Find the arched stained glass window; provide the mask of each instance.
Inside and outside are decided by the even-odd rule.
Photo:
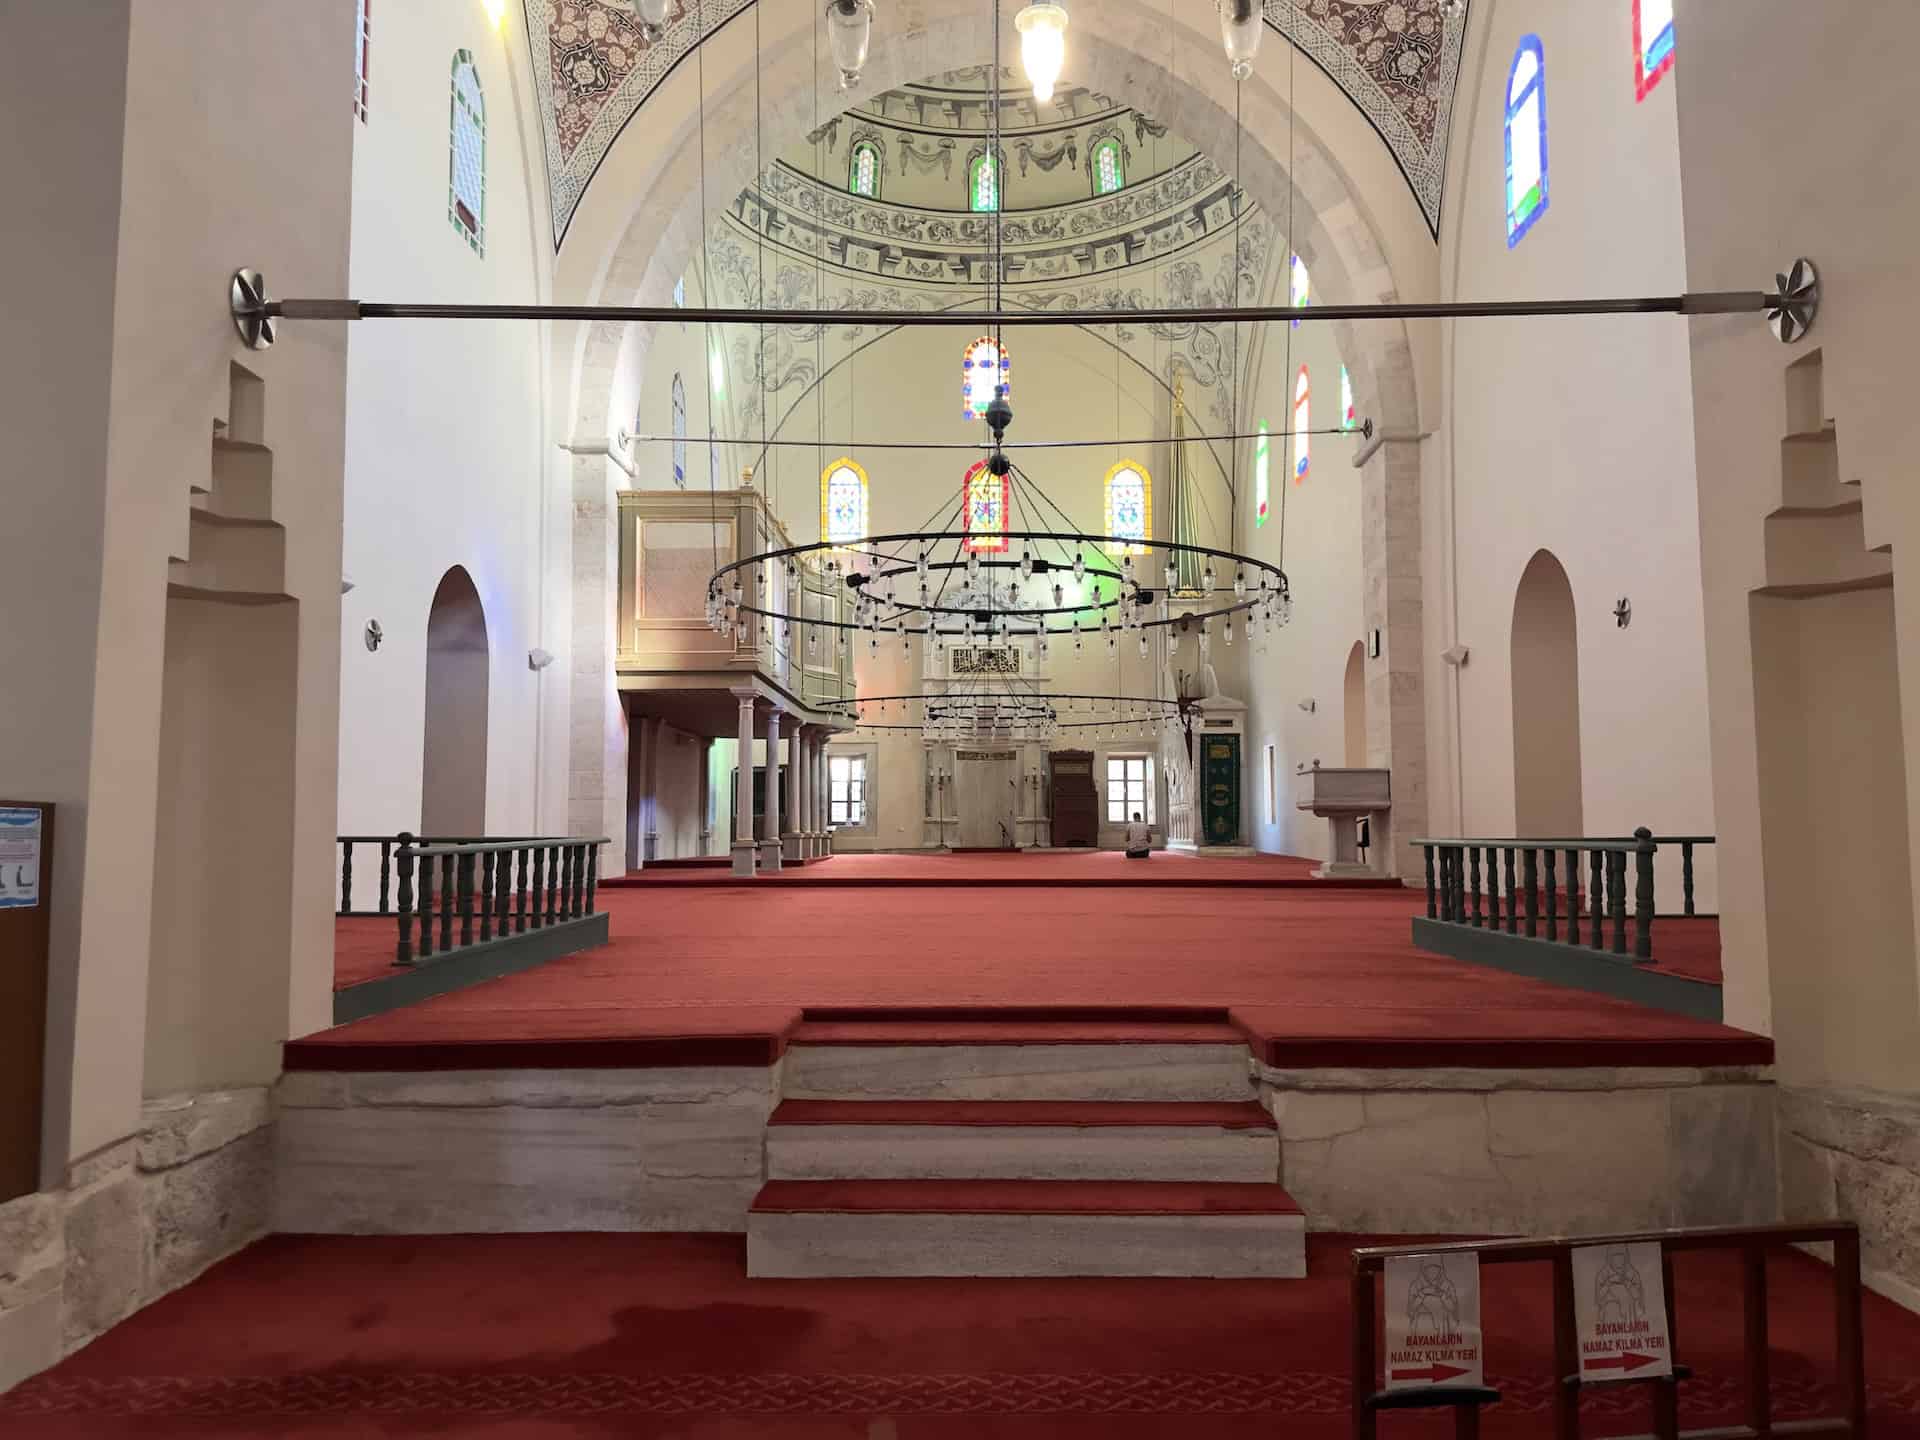
[[[1092,151],[1091,164],[1095,195],[1102,196],[1118,192],[1125,184],[1124,169],[1124,160],[1119,142],[1114,139],[1105,139],[1098,142]]]
[[[982,154],[973,159],[968,169],[969,209],[974,212],[994,212],[1000,207],[1000,180],[998,163],[991,154]]]
[[[370,0],[356,0],[354,113],[364,123],[367,117],[369,98],[368,77],[369,71],[370,29]]]
[[[470,50],[457,51],[453,61],[450,102],[449,181],[449,219],[477,254],[484,257],[485,237],[486,151],[485,106],[479,79]]]
[[[676,372],[673,376],[671,387],[671,417],[673,481],[677,487],[684,488],[686,479],[687,425],[686,394],[680,374]]]
[[[1673,63],[1675,46],[1674,17],[1674,0],[1633,0],[1633,18],[1636,100],[1643,100]]]
[[[1303,483],[1308,476],[1310,465],[1310,389],[1308,368],[1304,364],[1299,370],[1294,393],[1292,426],[1294,451],[1293,480],[1296,485]]]
[[[1547,149],[1543,52],[1537,35],[1523,37],[1510,68],[1505,126],[1507,221],[1507,244],[1511,249],[1548,207]]]
[[[968,549],[981,552],[1006,551],[1009,544],[1007,536],[1010,493],[1009,477],[992,475],[985,461],[978,461],[968,469],[963,480],[963,528]]]
[[[852,147],[849,164],[849,189],[851,193],[871,198],[878,198],[882,163],[879,147],[871,141],[860,141]]]
[[[981,336],[968,345],[963,355],[962,387],[963,419],[982,419],[998,385],[1005,386],[1011,399],[1010,372],[1010,359],[1005,346],[990,336]]]
[[[1268,426],[1264,420],[1258,424],[1258,433],[1253,454],[1255,521],[1256,527],[1266,523],[1270,510],[1269,494],[1270,446]]]
[[[864,538],[868,532],[868,478],[864,469],[850,458],[842,457],[831,464],[821,474],[821,540],[840,546],[849,546]]]
[[[1342,416],[1342,429],[1355,430],[1357,423],[1355,400],[1350,374],[1344,363],[1340,368]]]
[[[1151,483],[1149,473],[1137,462],[1124,460],[1110,468],[1105,479],[1105,499],[1106,535],[1136,542],[1122,547],[1124,553],[1143,554],[1149,552],[1145,542],[1151,538]]]
[[[1308,267],[1298,255],[1293,254],[1290,261],[1289,288],[1289,302],[1292,307],[1298,309],[1306,308],[1310,299],[1310,277]],[[1301,322],[1296,318],[1290,323],[1297,328]]]

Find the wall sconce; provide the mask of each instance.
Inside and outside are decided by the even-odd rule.
[[[1444,663],[1456,668],[1462,667],[1467,663],[1470,652],[1468,647],[1457,644],[1442,652],[1441,657]]]
[[[543,670],[552,664],[555,658],[553,654],[543,648],[536,647],[528,652],[528,664],[531,671],[538,672]]]
[[[1310,714],[1317,712],[1317,702],[1312,698],[1307,698],[1298,702],[1299,709]]]
[[[370,652],[377,651],[384,637],[384,633],[380,623],[376,618],[368,621],[363,632],[363,638],[366,649]]]

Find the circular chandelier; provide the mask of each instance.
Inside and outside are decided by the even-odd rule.
[[[1197,633],[1201,657],[1208,655],[1215,621],[1225,644],[1234,644],[1236,625],[1250,637],[1255,623],[1268,631],[1291,620],[1292,599],[1286,574],[1275,564],[1214,546],[1073,531],[996,529],[989,531],[910,531],[776,548],[719,566],[706,590],[706,622],[717,631],[732,630],[744,642],[752,625],[779,626],[784,639],[801,626],[811,649],[825,631],[843,648],[862,632],[876,653],[884,637],[909,652],[916,636],[940,648],[952,641],[1032,639],[1043,659],[1053,641],[1067,639],[1079,650],[1091,639],[1117,654],[1121,637],[1131,631],[1144,658],[1150,632]],[[795,598],[803,564],[825,554],[818,575],[847,593],[847,617],[806,614]],[[1164,555],[1156,574],[1150,567],[1155,549]],[[786,586],[772,583],[783,570]]]

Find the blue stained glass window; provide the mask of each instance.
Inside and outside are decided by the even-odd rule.
[[[1123,548],[1134,554],[1146,554],[1148,548],[1145,543],[1151,536],[1151,501],[1150,476],[1137,462],[1123,461],[1110,469],[1105,480],[1106,502],[1106,535],[1135,542]]]
[[[963,355],[962,391],[963,395],[963,419],[982,419],[998,385],[1006,387],[1009,400],[1011,396],[1009,355],[1005,347],[990,336],[982,336],[969,344]]]
[[[1306,308],[1310,299],[1310,277],[1307,264],[1296,254],[1291,256],[1289,281],[1290,303],[1293,308],[1300,309]],[[1297,329],[1301,322],[1297,318],[1290,323]]]
[[[364,123],[367,117],[369,98],[370,0],[357,0],[356,13],[355,48],[354,113]]]
[[[1513,248],[1548,207],[1548,173],[1543,52],[1538,36],[1528,35],[1521,40],[1509,73],[1505,126],[1507,225],[1507,247]]]
[[[1633,0],[1636,100],[1643,100],[1672,65],[1675,47],[1674,0]]]
[[[1294,484],[1301,484],[1308,477],[1310,466],[1310,388],[1308,367],[1304,365],[1299,369],[1293,404]]]
[[[485,256],[486,126],[484,99],[471,51],[458,50],[453,61],[450,102],[449,219],[478,255]]]
[[[687,417],[685,390],[680,375],[676,372],[672,378],[671,401],[673,482],[677,487],[684,488],[686,479]]]

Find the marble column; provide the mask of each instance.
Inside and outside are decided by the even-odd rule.
[[[783,862],[798,864],[804,859],[803,843],[804,813],[802,802],[805,743],[805,726],[796,724],[788,736],[788,760],[784,814],[785,826],[781,837]]]
[[[711,777],[711,754],[714,741],[709,737],[701,737],[699,741],[699,767],[698,788],[699,802],[698,845],[697,854],[703,857],[712,854],[712,819],[713,803]]]
[[[755,692],[749,689],[733,691],[739,703],[738,751],[735,788],[737,809],[732,847],[733,873],[739,876],[755,875],[756,846],[754,836],[751,781],[753,773]]]
[[[767,719],[764,806],[765,827],[760,846],[761,869],[768,873],[778,873],[782,867],[780,772],[781,768],[781,721],[784,712],[777,706],[770,706]]]
[[[818,727],[809,726],[804,730],[801,757],[801,808],[798,819],[798,826],[802,839],[802,855],[808,860],[817,856],[817,830],[815,809],[817,790],[813,766],[819,735]]]
[[[830,783],[826,740],[828,736],[823,733],[815,744],[814,771],[816,791],[816,816],[818,853],[824,857],[833,854],[833,834],[830,819]]]

